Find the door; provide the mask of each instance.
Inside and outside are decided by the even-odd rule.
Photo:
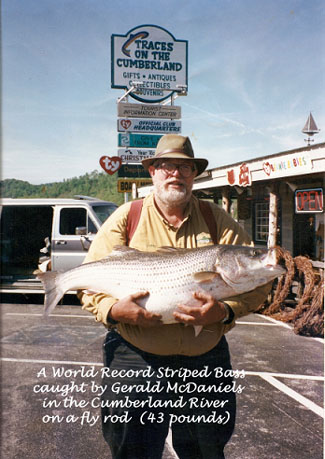
[[[295,214],[294,223],[294,256],[303,255],[315,259],[315,214],[307,213],[299,213]]]
[[[64,271],[80,265],[83,261],[98,228],[96,223],[92,218],[87,208],[82,206],[75,207],[71,206],[56,206],[55,209],[54,223],[52,237],[52,254],[51,259],[53,271]]]

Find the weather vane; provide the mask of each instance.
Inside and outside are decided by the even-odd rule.
[[[310,138],[315,134],[317,134],[321,131],[318,128],[312,115],[311,112],[310,113],[303,129],[302,128],[302,132],[308,136],[308,138],[304,140],[306,141],[308,146],[309,146],[312,141],[314,141],[315,140]]]

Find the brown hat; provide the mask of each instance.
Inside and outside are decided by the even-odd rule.
[[[143,166],[146,170],[151,165],[158,159],[165,158],[182,159],[186,159],[193,160],[198,170],[198,175],[200,175],[206,168],[208,164],[208,160],[201,158],[195,158],[192,146],[189,137],[185,137],[180,135],[174,134],[167,134],[161,137],[157,145],[155,154],[153,157],[143,160],[142,163]]]

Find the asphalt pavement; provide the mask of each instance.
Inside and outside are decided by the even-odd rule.
[[[111,458],[109,450],[102,437],[99,409],[96,405],[99,393],[102,355],[102,344],[106,331],[102,325],[95,323],[93,317],[76,305],[60,305],[49,319],[42,318],[42,305],[3,303],[1,307],[2,326],[1,353],[2,362],[1,423],[1,457],[8,459],[24,458],[35,459],[86,459]],[[323,459],[324,424],[324,340],[294,335],[290,327],[256,314],[252,314],[239,320],[236,326],[227,336],[231,351],[233,368],[244,371],[244,377],[239,381],[244,390],[237,396],[238,409],[235,433],[226,448],[226,459]],[[176,459],[169,434],[165,447],[164,459]]]

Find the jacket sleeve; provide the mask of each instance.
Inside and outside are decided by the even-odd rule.
[[[131,202],[119,207],[104,223],[99,230],[95,237],[85,258],[84,263],[95,261],[106,257],[113,249],[116,245],[126,245],[126,232],[127,218]],[[82,305],[82,309],[86,310],[95,315],[96,321],[101,322],[108,328],[112,326],[107,320],[108,313],[112,307],[118,300],[106,294],[98,293],[90,294],[80,290],[78,297]]]
[[[218,233],[218,239],[220,244],[228,244],[253,246],[254,244],[247,233],[238,222],[235,221],[231,216],[218,206],[214,205],[212,207],[216,221]],[[226,300],[225,302],[230,306],[234,313],[234,318],[230,325],[226,325],[226,331],[229,331],[233,327],[235,320],[248,314],[255,311],[265,300],[272,286],[272,282],[257,288],[254,290]]]

